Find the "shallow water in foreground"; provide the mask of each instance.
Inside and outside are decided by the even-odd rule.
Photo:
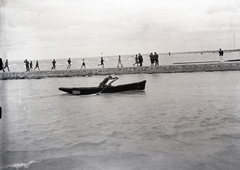
[[[190,73],[168,74],[121,75],[114,85],[147,80],[145,92],[129,92],[113,94],[107,94],[84,96],[74,96],[63,93],[57,89],[60,87],[95,86],[105,77],[101,76],[74,78],[49,78],[37,80],[22,80],[0,81],[0,104],[3,109],[3,117],[0,121],[0,169],[42,169],[72,170],[83,169],[93,169],[108,170],[131,169],[196,170],[224,170],[228,169],[238,170],[240,165],[240,72],[227,72]]]

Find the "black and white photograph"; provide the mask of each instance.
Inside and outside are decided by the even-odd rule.
[[[240,1],[235,0],[89,0],[0,0],[0,170],[239,170],[240,165]]]

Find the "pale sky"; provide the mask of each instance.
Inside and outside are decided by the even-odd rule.
[[[104,56],[119,55],[124,55],[140,53],[146,54],[152,52],[179,52],[208,50],[229,49],[240,48],[240,0],[0,0],[0,57],[4,59],[41,59],[64,58],[80,58]]]

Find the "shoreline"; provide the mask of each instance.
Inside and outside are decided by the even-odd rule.
[[[228,61],[228,63],[194,64],[188,64],[168,65],[154,66],[132,67],[127,67],[107,68],[85,69],[60,70],[39,71],[19,72],[1,72],[0,75],[0,80],[6,80],[27,79],[36,79],[56,77],[79,77],[90,76],[105,75],[109,75],[136,74],[144,74],[167,73],[171,73],[202,72],[225,71],[236,71],[240,70],[240,62],[233,62],[229,63]]]

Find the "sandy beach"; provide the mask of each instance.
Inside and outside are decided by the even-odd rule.
[[[4,72],[0,74],[0,80],[23,79],[37,79],[55,77],[80,77],[84,76],[103,75],[107,75],[114,74],[112,75],[131,74],[142,74],[165,73],[176,73],[191,72],[195,72],[228,71],[235,71],[240,70],[240,63],[238,62],[230,62],[228,63],[223,63],[201,64],[184,64],[172,65],[154,66],[132,67],[110,68],[106,68],[86,69],[82,69],[60,70],[39,71],[23,72]]]

